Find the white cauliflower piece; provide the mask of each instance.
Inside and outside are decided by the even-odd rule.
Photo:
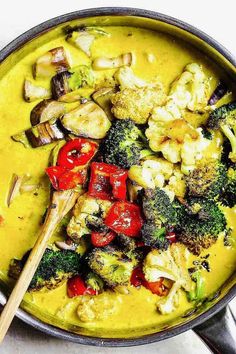
[[[166,187],[166,189],[170,192],[174,193],[174,196],[181,197],[183,198],[185,196],[186,188],[186,183],[184,174],[183,174],[178,166],[176,166],[172,176],[169,179],[168,184]]]
[[[127,66],[123,66],[117,70],[114,76],[118,83],[120,88],[120,90],[122,90],[126,88],[134,89],[136,88],[140,88],[144,87],[148,85],[147,82],[141,79],[136,76],[131,68]]]
[[[153,282],[158,281],[159,278],[163,277],[163,278],[171,280],[173,284],[169,293],[166,297],[158,301],[157,307],[163,314],[172,312],[176,307],[178,303],[178,299],[179,295],[178,291],[182,288],[186,291],[192,291],[193,283],[188,273],[187,266],[187,262],[189,253],[185,246],[179,243],[177,244],[172,244],[168,250],[166,251],[153,250],[149,252],[144,261],[144,265],[143,269],[145,277],[149,282]]]
[[[72,238],[77,243],[81,237],[86,234],[88,234],[91,232],[87,226],[87,219],[96,221],[98,219],[97,215],[100,213],[102,218],[106,218],[105,217],[111,205],[111,202],[106,200],[102,200],[91,197],[86,193],[79,197],[75,206],[73,210],[73,215],[67,227],[67,232],[68,236]]]
[[[135,165],[131,166],[128,174],[130,179],[134,181],[139,185],[145,188],[152,188],[158,187],[160,188],[164,186],[165,180],[169,179],[173,172],[173,164],[168,161],[164,159],[153,156],[154,157],[149,157],[143,161],[141,166],[139,165]]]
[[[79,300],[79,304],[77,310],[77,315],[82,322],[87,322],[103,320],[117,312],[118,312],[119,308],[119,303],[121,302],[121,298],[119,296],[113,297],[109,293],[105,292],[101,294],[96,296],[80,296]]]

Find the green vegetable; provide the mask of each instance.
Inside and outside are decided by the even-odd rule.
[[[103,281],[98,275],[93,272],[89,272],[86,276],[85,281],[87,285],[98,292],[102,291],[104,287],[104,283]]]
[[[229,158],[234,162],[236,162],[236,135],[235,137],[236,129],[236,102],[232,102],[224,105],[214,110],[210,115],[207,123],[207,127],[211,129],[215,129],[215,130],[220,128],[225,136],[229,139],[231,146],[231,151],[229,154]]]
[[[94,84],[94,77],[91,68],[85,65],[80,65],[68,71],[73,75],[70,76],[68,80],[69,86],[72,92],[73,91],[81,87],[85,87],[87,86],[92,87]]]
[[[217,196],[222,193],[226,184],[227,178],[227,171],[225,165],[218,161],[208,162],[203,164],[199,163],[194,170],[190,172],[190,173],[186,178],[187,186],[188,190],[188,194],[192,196],[206,196],[210,198],[213,198]]]
[[[37,269],[35,273],[31,282],[28,290],[31,291],[38,290],[44,287],[48,289],[52,289],[58,286],[62,281],[71,277],[77,274],[80,270],[80,264],[81,256],[77,253],[73,251],[67,250],[55,251],[51,249],[47,248]],[[13,259],[10,265],[9,272],[9,276],[16,278],[18,277],[28,257],[29,251],[21,260]]]
[[[224,188],[224,191],[219,199],[220,203],[231,208],[235,205],[236,205],[236,169],[231,167],[231,168],[228,169],[227,176],[227,181]]]
[[[218,235],[222,232],[226,230],[226,220],[224,215],[216,203],[212,200],[198,197],[199,198],[189,198],[185,201],[181,203],[176,200],[175,203],[177,215],[177,224],[176,228],[178,229],[178,240],[187,246],[190,251],[194,254],[199,255],[203,249],[206,249],[216,242]]]
[[[114,287],[118,285],[126,284],[128,283],[134,267],[136,266],[137,262],[133,259],[128,258],[126,255],[119,250],[109,247],[103,248],[94,248],[88,256],[88,263],[91,269],[98,275],[103,279],[108,286]]]
[[[133,165],[138,164],[140,159],[148,154],[151,155],[152,153],[148,148],[147,150],[146,140],[141,131],[131,120],[116,120],[112,125],[103,143],[104,158],[106,163],[113,164],[123,168],[128,168]]]
[[[188,292],[187,295],[189,300],[192,301],[198,301],[204,298],[205,294],[205,279],[202,275],[200,270],[196,270],[195,272],[191,274],[192,281],[193,280],[196,284],[195,289]]]

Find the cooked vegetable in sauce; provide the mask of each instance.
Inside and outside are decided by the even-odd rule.
[[[166,35],[139,28],[107,26],[103,28],[89,27],[69,27],[56,39],[41,46],[18,62],[1,80],[0,154],[4,167],[1,182],[0,235],[2,246],[0,252],[2,280],[9,285],[19,276],[35,239],[49,201],[50,191],[73,189],[82,191],[72,211],[62,221],[51,240],[25,296],[25,302],[36,307],[38,312],[52,315],[57,323],[64,322],[71,326],[105,330],[113,326],[115,331],[163,325],[192,309],[217,290],[235,270],[236,258],[235,241],[236,169],[236,104],[233,94],[215,69],[194,49]]]

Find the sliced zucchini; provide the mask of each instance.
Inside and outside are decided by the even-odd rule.
[[[30,119],[32,126],[34,126],[40,123],[42,123],[51,119],[56,119],[60,117],[65,114],[66,111],[65,104],[51,99],[47,99],[49,100],[44,100],[37,104],[32,110],[30,115]]]
[[[70,68],[70,66],[68,58],[66,53],[64,47],[60,47],[54,48],[50,50],[38,58],[35,63],[33,73],[35,78],[45,78],[50,77],[54,75],[58,72],[64,71]]]
[[[95,139],[100,139],[104,138],[111,125],[110,121],[105,113],[96,103],[90,101],[80,105],[78,108],[77,108],[72,111],[67,113],[62,117],[61,121],[63,126],[69,131],[78,136],[82,136],[89,137]]]

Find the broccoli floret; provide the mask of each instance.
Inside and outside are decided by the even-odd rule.
[[[163,104],[165,100],[165,95],[161,86],[157,85],[155,86],[149,86],[137,88],[126,88],[117,93],[113,95],[111,99],[112,106],[112,112],[116,118],[121,119],[132,119],[135,123],[140,124],[145,124],[147,121],[154,106],[159,106]]]
[[[195,288],[188,292],[187,296],[190,301],[199,301],[203,299],[205,295],[205,278],[202,276],[201,271],[198,267],[195,267],[195,269],[191,270],[190,274],[191,278],[195,283]]]
[[[142,239],[145,245],[150,247],[159,249],[163,250],[167,250],[170,244],[168,240],[165,236],[166,236],[166,228],[164,227],[158,228],[154,223],[150,222],[146,222],[143,226],[141,231],[142,235]]]
[[[115,240],[118,246],[126,251],[131,251],[135,250],[136,246],[135,240],[134,239],[123,234],[117,234]]]
[[[165,236],[168,227],[176,225],[176,213],[174,205],[170,200],[166,192],[159,188],[154,189],[146,189],[142,198],[143,211],[146,218],[146,221],[142,227],[141,232],[142,238],[145,244],[145,245],[164,250],[168,249],[169,243],[168,239]]]
[[[115,249],[111,247],[107,247],[103,248],[94,248],[88,256],[88,263],[91,269],[104,280],[107,285],[111,287],[128,283],[134,267],[136,266],[137,262],[133,259],[128,258],[124,253],[119,250]]]
[[[224,215],[218,206],[213,200],[202,198],[197,197],[195,198],[188,198],[185,202],[179,203],[175,201],[177,216],[178,223],[177,228],[178,228],[178,232],[177,236],[179,241],[186,245],[189,250],[195,255],[199,255],[203,249],[207,249],[208,248],[217,241],[218,235],[222,232],[226,230],[226,220]]]
[[[112,125],[107,135],[103,144],[103,147],[105,162],[112,164],[117,165],[123,168],[128,168],[133,165],[138,164],[140,159],[145,156],[153,153],[146,148],[146,140],[139,128],[130,120],[116,120]]]
[[[68,250],[55,251],[51,249],[47,248],[37,269],[35,273],[29,286],[29,291],[39,290],[44,287],[48,289],[52,289],[57,287],[62,281],[69,278],[78,273],[80,269],[81,257],[78,253]],[[16,278],[18,277],[29,255],[29,252],[26,253],[21,260],[13,259],[10,265],[9,272],[9,276]]]
[[[207,127],[211,129],[221,129],[224,135],[229,139],[231,146],[231,151],[229,154],[229,158],[234,162],[236,162],[236,135],[235,137],[236,129],[236,102],[232,102],[224,105],[214,110],[209,116],[209,118],[207,123]]]
[[[224,164],[218,161],[212,161],[210,162],[197,164],[196,168],[192,171],[190,173],[186,178],[188,193],[191,196],[206,196],[210,198],[213,198],[222,193],[226,184],[227,178],[227,170]]]
[[[231,208],[232,207],[235,205],[236,205],[236,169],[232,168],[229,168],[227,174],[227,182],[225,186],[224,191],[220,198],[220,203]]]
[[[175,209],[168,196],[165,191],[159,188],[154,189],[146,189],[144,193],[142,198],[143,210],[145,216],[148,221],[152,221],[156,223],[160,227],[171,225],[171,226],[175,225],[176,221],[176,214]]]
[[[102,291],[104,287],[104,283],[102,279],[96,274],[94,272],[90,272],[86,275],[85,279],[86,285],[93,289],[97,292],[101,292]]]

